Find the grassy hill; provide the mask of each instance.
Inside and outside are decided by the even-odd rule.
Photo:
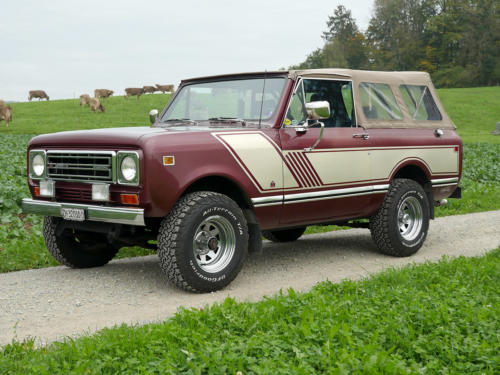
[[[37,134],[76,129],[87,129],[107,127],[137,126],[149,124],[148,114],[150,109],[156,108],[160,110],[164,107],[170,98],[170,94],[143,95],[140,99],[132,98],[127,100],[122,96],[117,96],[102,100],[106,108],[106,113],[92,113],[88,107],[80,108],[78,99],[17,103],[12,104],[13,110],[13,121],[7,129],[4,122],[0,123],[0,133],[25,134]],[[448,89],[440,89],[438,92],[448,114],[457,125],[459,133],[465,142],[477,142],[500,143],[500,136],[494,136],[490,134],[495,128],[496,121],[500,121],[500,86],[494,87]]]
[[[24,102],[11,104],[13,111],[13,120],[9,127],[5,128],[5,122],[0,122],[0,133],[23,134],[39,134],[70,130],[131,126],[140,126],[149,125],[149,111],[154,108],[161,111],[169,101],[171,94],[155,94],[151,95],[143,95],[138,99],[134,97],[127,100],[122,95],[100,100],[106,108],[106,113],[99,112],[95,113],[91,111],[89,107],[80,107],[78,99]]]

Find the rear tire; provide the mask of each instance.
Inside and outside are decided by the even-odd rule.
[[[193,292],[212,292],[223,288],[235,279],[242,267],[248,251],[248,233],[247,224],[240,208],[233,200],[226,196],[215,192],[202,191],[188,194],[181,198],[170,212],[161,222],[158,239],[158,252],[161,268],[171,282],[181,288]]]
[[[43,223],[43,234],[47,248],[54,258],[62,264],[72,268],[85,268],[102,266],[108,263],[116,254],[120,248],[108,243],[105,235],[98,233],[79,231],[68,228],[63,230],[59,235],[59,225],[65,221],[60,218],[45,216]]]
[[[286,242],[291,242],[296,240],[302,236],[306,229],[306,227],[299,227],[301,228],[286,229],[282,230],[268,231],[263,231],[262,234],[265,238],[273,242],[279,242],[277,243]]]
[[[430,215],[429,203],[426,195],[422,187],[415,181],[408,179],[394,179],[377,214],[370,219],[370,229],[372,237],[380,252],[387,255],[402,257],[410,256],[418,251],[424,243],[428,231]]]

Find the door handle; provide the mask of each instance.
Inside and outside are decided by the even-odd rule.
[[[368,140],[370,138],[369,134],[363,133],[361,134],[353,134],[353,138],[363,138],[364,140]]]

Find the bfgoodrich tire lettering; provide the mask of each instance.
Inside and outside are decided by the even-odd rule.
[[[60,234],[57,227],[63,223],[64,219],[53,217],[44,217],[43,226],[43,233],[46,245],[49,251],[56,260],[69,267],[76,268],[85,268],[102,266],[110,261],[118,252],[119,248],[107,242],[106,236],[98,233],[94,233],[72,230],[74,229],[64,229]]]
[[[167,216],[163,220],[160,227],[158,239],[158,253],[160,260],[160,265],[170,281],[179,287],[194,292],[207,292],[219,290],[229,284],[237,275],[242,267],[248,251],[248,233],[247,226],[243,213],[236,203],[227,196],[212,192],[202,191],[188,194],[182,197]]]
[[[291,242],[296,240],[302,236],[306,229],[306,227],[300,227],[302,228],[297,228],[281,230],[269,231],[263,231],[262,234],[265,238],[271,241],[280,243],[281,242]]]
[[[426,195],[422,188],[417,182],[407,179],[395,179],[391,184],[381,207],[375,216],[370,219],[370,229],[372,237],[380,252],[389,255],[401,257],[409,256],[417,252],[423,244],[427,235],[429,224],[429,203]]]

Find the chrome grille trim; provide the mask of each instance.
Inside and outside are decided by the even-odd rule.
[[[80,150],[49,150],[47,153],[46,165],[47,163],[47,178],[64,181],[93,182],[101,182],[116,183],[116,152],[112,151]]]

